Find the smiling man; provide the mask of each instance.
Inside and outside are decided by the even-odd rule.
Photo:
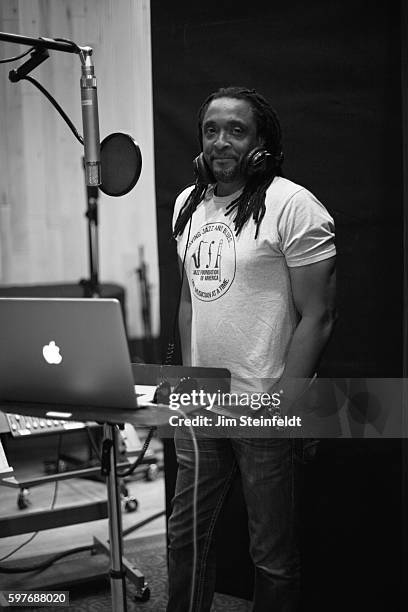
[[[305,188],[283,177],[281,169],[283,159],[280,122],[274,110],[266,99],[255,91],[237,87],[228,87],[211,94],[201,107],[198,118],[199,136],[202,152],[195,162],[197,181],[177,198],[172,225],[184,276],[179,317],[183,361],[185,365],[229,368],[231,372],[231,392],[241,394],[279,391],[283,415],[298,393],[292,380],[312,377],[334,325],[335,253],[333,220],[322,204]],[[199,470],[196,518],[192,514],[195,471],[194,446],[188,435],[177,428],[175,441],[179,467],[172,514],[169,523],[169,612],[210,611],[216,575],[213,533],[219,512],[233,478],[239,472],[249,517],[250,551],[255,567],[254,612],[295,612],[299,603],[300,564],[295,531],[294,452],[291,440],[284,437],[232,437],[212,437],[211,432],[198,438]]]
[[[203,148],[204,157],[213,174],[216,184],[216,193],[220,196],[230,195],[242,187],[246,181],[246,177],[241,169],[244,159],[248,152],[263,144],[263,140],[257,133],[257,129],[251,106],[245,100],[229,98],[220,98],[214,100],[209,106],[205,115],[202,128]]]

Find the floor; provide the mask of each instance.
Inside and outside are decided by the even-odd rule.
[[[92,543],[93,535],[103,540],[108,540],[107,519],[40,531],[33,540],[14,553],[9,559],[14,560],[51,553],[55,553]],[[140,474],[134,479],[128,481],[127,486],[130,494],[138,500],[138,509],[134,512],[127,512],[122,503],[122,521],[124,530],[165,509],[164,478],[160,471],[156,480],[148,482]],[[28,492],[29,507],[20,511],[17,506],[18,490],[2,486],[0,490],[0,517],[25,514],[28,518],[30,513],[50,508],[55,492],[55,482],[34,487]],[[106,487],[103,482],[75,478],[58,482],[55,506],[56,507],[106,499]],[[39,474],[44,473],[43,459],[34,453],[24,453],[23,457],[21,447],[15,465],[9,460],[10,464],[14,467],[16,477],[20,478],[28,474]],[[0,538],[0,560],[30,538],[30,533]],[[130,538],[140,537],[165,532],[165,518],[162,516],[126,536]],[[43,457],[48,454],[44,450]]]

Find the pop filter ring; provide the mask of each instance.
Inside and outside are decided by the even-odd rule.
[[[136,184],[140,177],[142,166],[142,157],[139,145],[129,134],[119,132],[115,132],[105,137],[101,144],[101,167],[102,183],[99,187],[102,192],[107,195],[117,197],[124,195],[130,192]],[[118,181],[125,184],[120,188],[115,186],[116,179],[111,182],[110,178],[112,175],[111,168],[112,164],[118,163],[118,148],[123,148],[119,153],[122,155],[130,153],[135,159],[129,161],[134,168],[133,176],[130,172],[130,178],[125,182],[128,177]],[[121,169],[124,171],[130,167],[121,164],[119,158],[119,164],[114,174],[115,177],[120,176]],[[127,148],[124,152],[122,143],[125,143]],[[108,184],[106,184],[106,175],[108,175]],[[104,166],[105,168],[105,181],[104,178]],[[115,146],[114,138],[117,142]]]

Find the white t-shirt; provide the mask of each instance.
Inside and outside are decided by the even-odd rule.
[[[251,217],[236,238],[233,222],[235,211],[225,216],[226,206],[238,196],[239,192],[223,197],[214,196],[214,186],[209,186],[204,198],[193,214],[185,265],[191,295],[192,311],[191,357],[193,366],[221,367],[230,369],[232,376],[231,392],[246,393],[268,389],[272,380],[282,376],[287,352],[298,318],[293,301],[288,268],[314,263],[335,256],[333,219],[321,203],[306,189],[282,177],[276,177],[266,193],[266,211],[255,241],[256,224]],[[190,186],[180,194],[176,201],[173,218],[173,228],[179,212],[192,189]],[[189,220],[177,245],[179,256],[183,262],[190,222]]]

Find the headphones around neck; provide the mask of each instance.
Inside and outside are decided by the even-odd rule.
[[[257,147],[248,152],[241,162],[241,167],[243,174],[249,177],[258,174],[262,174],[272,167],[272,163],[276,168],[283,162],[283,153],[274,156],[265,149],[261,147]],[[206,185],[217,182],[202,153],[200,153],[193,161],[193,165],[194,173],[198,183]]]

